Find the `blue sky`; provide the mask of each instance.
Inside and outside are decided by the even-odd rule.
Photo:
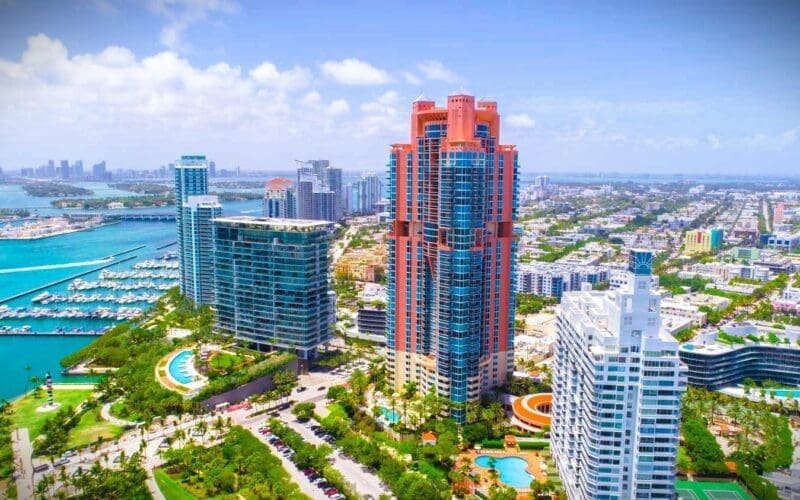
[[[345,169],[383,170],[390,142],[407,142],[409,104],[421,94],[441,102],[449,94],[461,91],[498,100],[503,119],[501,142],[517,144],[524,171],[606,171],[664,173],[800,174],[800,4],[789,2],[605,2],[400,2],[390,7],[378,2],[252,2],[229,0],[184,0],[51,2],[0,0],[0,167],[38,166],[49,158],[83,159],[88,164],[105,158],[112,168],[153,168],[187,152],[204,152],[224,166],[239,164],[245,169],[287,168],[294,158],[326,157]]]

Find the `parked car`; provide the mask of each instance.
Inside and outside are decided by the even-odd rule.
[[[36,473],[43,472],[49,470],[50,466],[46,463],[37,466],[33,468],[33,472]]]
[[[53,464],[54,467],[60,467],[69,463],[69,459],[65,458],[59,458],[54,461]]]
[[[301,386],[297,388],[297,392],[303,392],[307,390],[307,387],[303,386]]]
[[[70,458],[77,455],[78,454],[76,450],[72,449],[66,451],[61,455],[62,457],[63,458]]]

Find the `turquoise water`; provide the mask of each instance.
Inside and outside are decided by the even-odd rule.
[[[188,372],[185,366],[190,360],[193,355],[192,350],[184,350],[173,357],[169,364],[168,369],[171,376],[180,383],[187,384],[193,381],[193,377]]]
[[[774,394],[775,396],[782,397],[789,397],[796,398],[800,397],[800,388],[795,389],[768,389],[764,392]]]
[[[96,262],[111,255],[143,245],[141,249],[116,257],[119,259],[135,255],[137,259],[109,267],[110,271],[127,270],[137,261],[155,258],[166,252],[178,250],[176,244],[161,250],[157,248],[176,241],[176,230],[173,222],[123,222],[118,224],[37,240],[0,240],[0,299],[101,266]],[[43,376],[49,370],[56,381],[61,380],[59,360],[91,342],[93,337],[63,337],[59,336],[21,337],[0,334],[0,398],[10,399],[19,395],[26,389],[26,381],[33,375]],[[58,328],[100,329],[111,324],[111,319],[50,318],[0,319],[0,326],[18,327],[29,325],[33,331],[52,331]],[[0,207],[30,207],[43,200],[20,194],[18,186],[0,184]],[[224,213],[230,215],[245,213],[260,215],[261,200],[225,203]],[[35,306],[31,301],[41,291],[10,301],[6,305],[15,308]],[[52,293],[68,294],[69,281],[46,289]],[[98,304],[52,304],[43,307],[64,307],[93,308]],[[87,281],[97,279],[99,270],[80,278]],[[68,377],[68,381],[86,381],[76,377]],[[95,185],[87,185],[103,196]],[[145,304],[136,303],[127,305],[145,307]],[[128,213],[148,210],[127,210]],[[53,209],[51,213],[65,213]],[[173,211],[172,207],[160,211]],[[24,369],[31,366],[30,372]]]
[[[528,464],[526,460],[519,457],[495,457],[495,468],[499,473],[499,478],[503,483],[516,488],[529,488],[534,477],[526,471]],[[490,468],[490,456],[482,455],[475,458],[475,464],[484,468]]]
[[[401,416],[399,412],[390,409],[385,407],[380,407],[381,414],[385,419],[391,423],[395,423],[401,421]]]

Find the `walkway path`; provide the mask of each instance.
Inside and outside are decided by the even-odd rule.
[[[138,422],[129,421],[118,418],[110,414],[111,406],[118,401],[106,403],[101,407],[101,418],[115,425],[122,427],[135,426]]]
[[[15,430],[11,433],[12,449],[17,476],[16,480],[17,486],[17,498],[24,499],[34,498],[33,481],[33,477],[34,473],[31,459],[32,455],[32,448],[27,427]]]

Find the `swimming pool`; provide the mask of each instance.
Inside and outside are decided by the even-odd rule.
[[[400,414],[396,410],[392,410],[388,408],[384,407],[380,407],[381,414],[385,419],[391,423],[399,422],[401,418]]]
[[[171,376],[178,382],[182,384],[187,384],[193,382],[194,378],[189,371],[188,366],[191,362],[191,358],[193,354],[191,350],[184,350],[173,357],[169,364],[168,369]]]
[[[800,397],[800,388],[793,389],[766,389],[765,392],[767,393],[771,393],[778,397],[789,397],[796,398]]]
[[[534,476],[527,472],[528,462],[524,459],[513,455],[508,457],[495,457],[495,468],[499,473],[499,479],[504,483],[515,488],[529,488]],[[484,468],[490,468],[490,461],[492,457],[486,455],[482,455],[475,458],[475,464]]]

